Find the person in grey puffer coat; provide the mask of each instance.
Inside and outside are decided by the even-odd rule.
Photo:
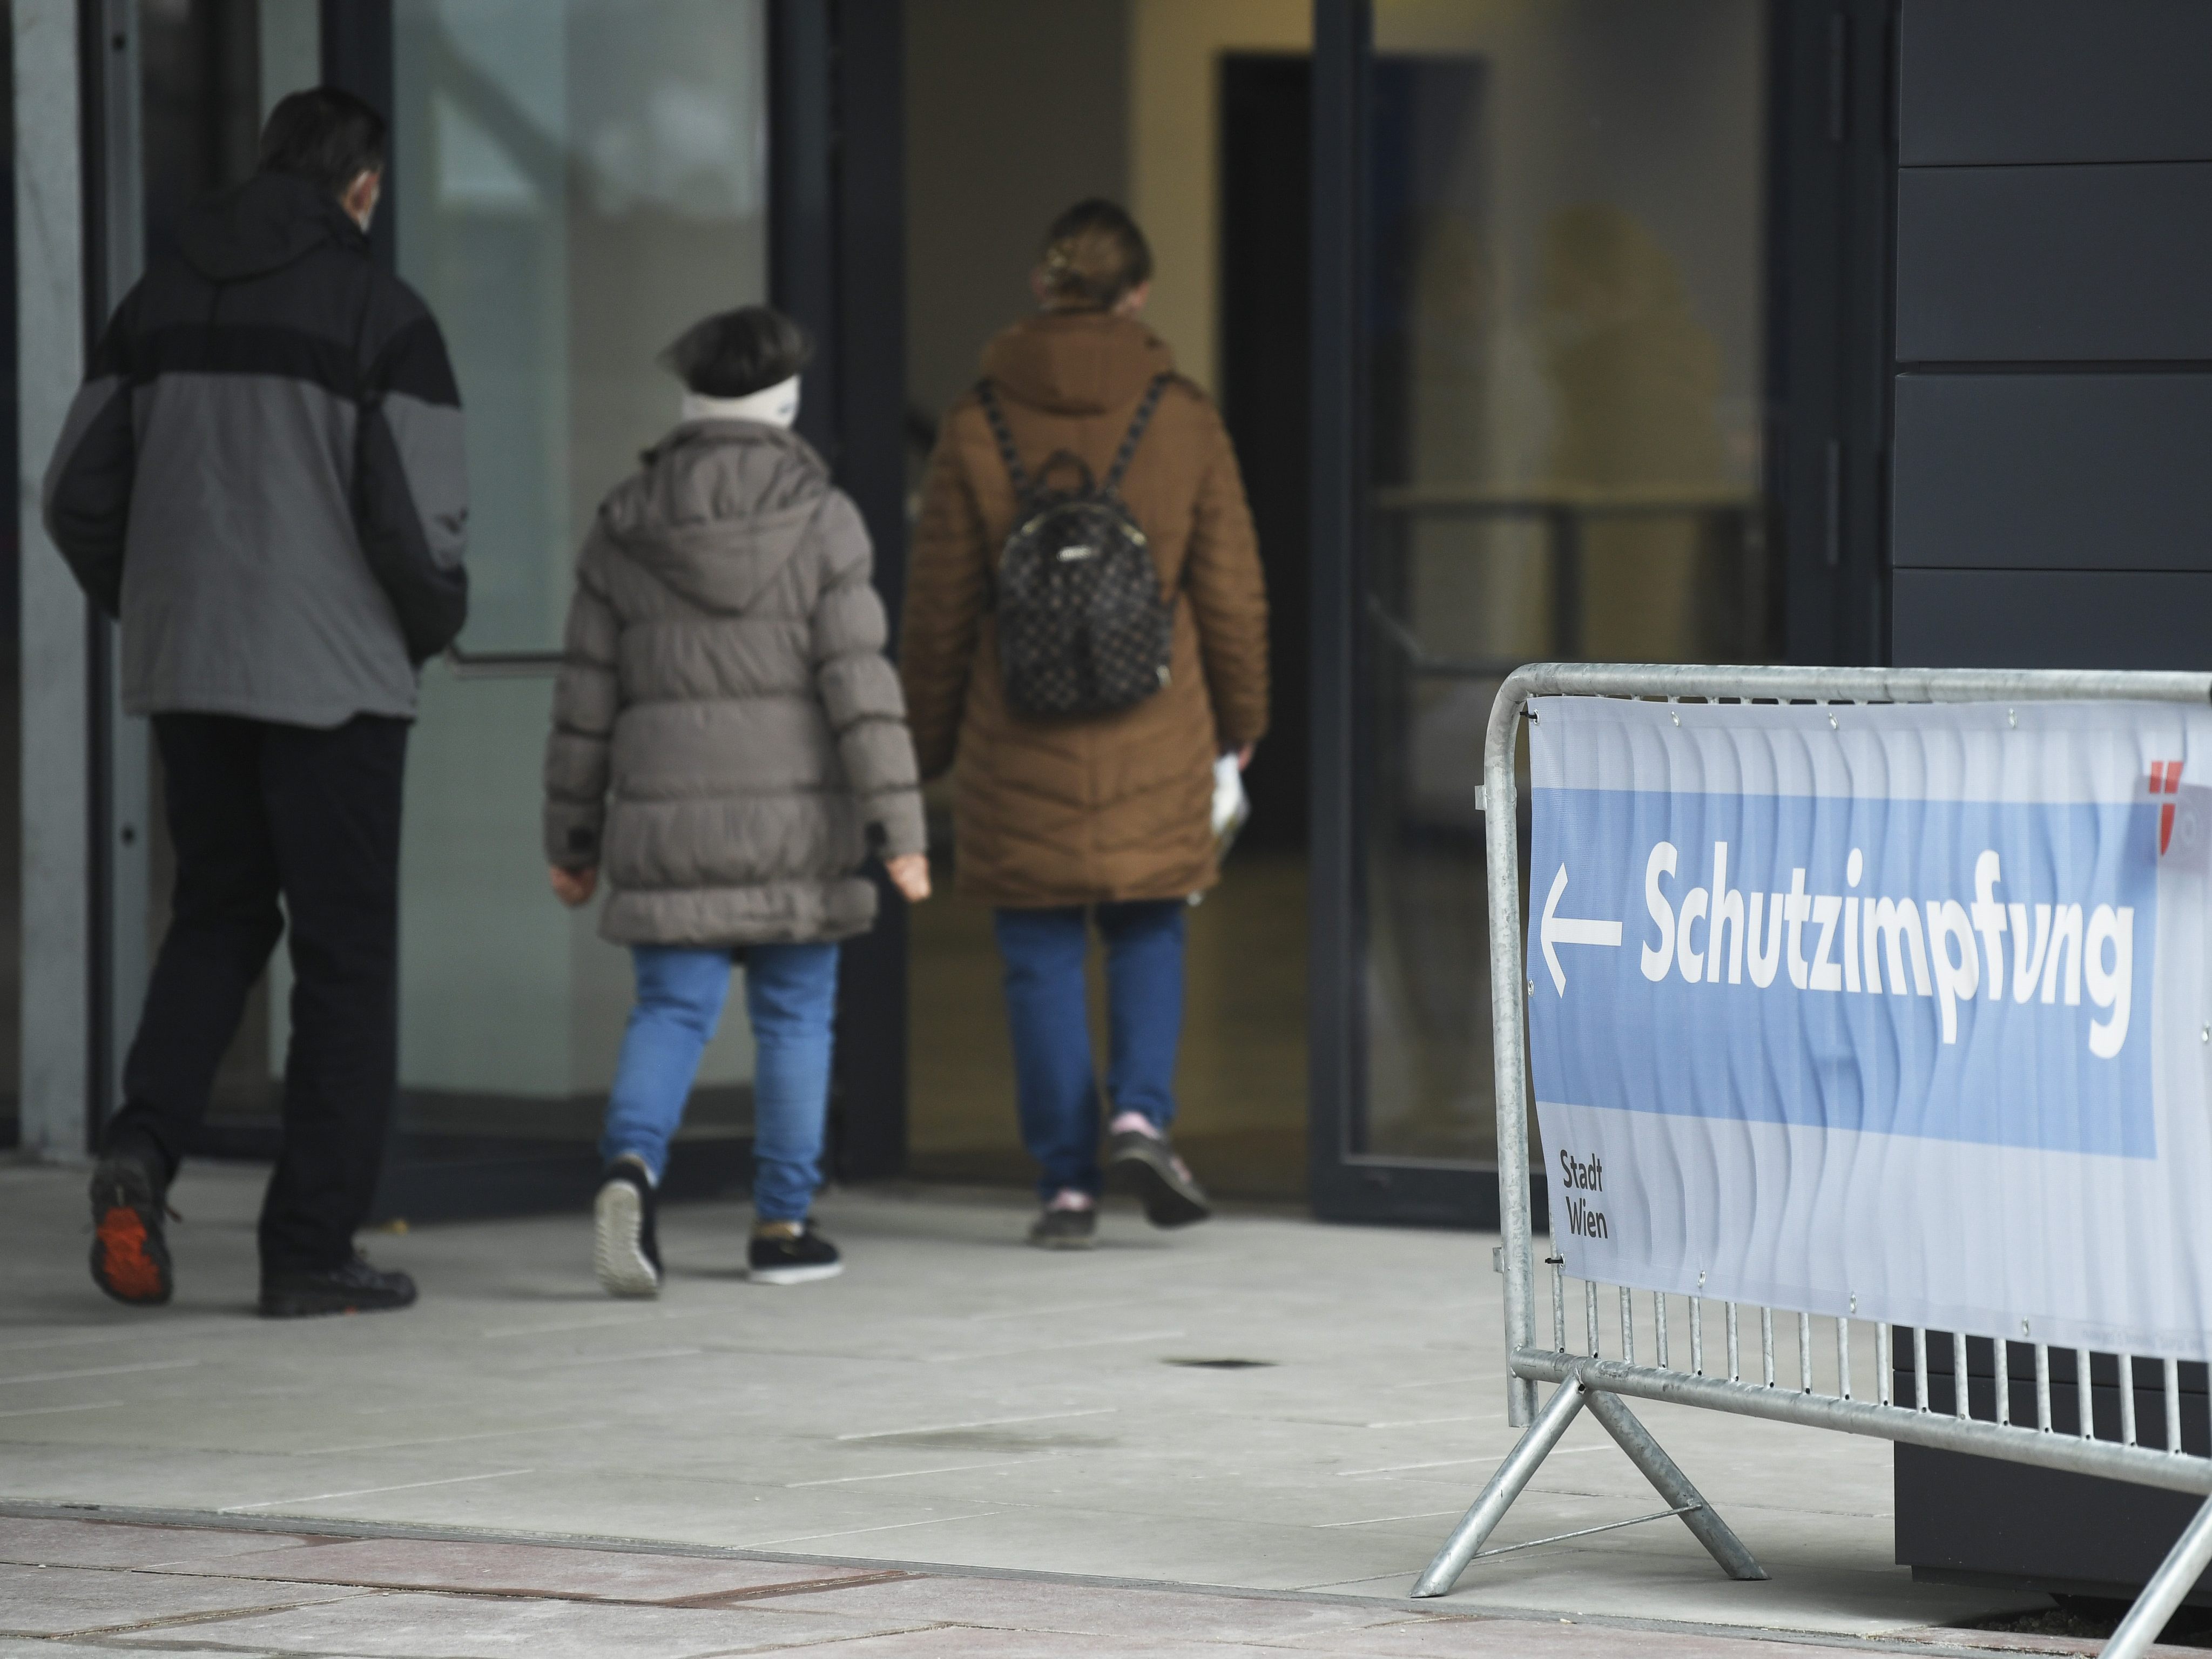
[[[599,930],[633,951],[638,986],[601,1140],[608,1171],[596,1205],[598,1275],[611,1294],[653,1295],[660,1279],[653,1199],[700,1060],[722,1011],[733,957],[742,957],[756,1048],[756,1225],[749,1255],[754,1279],[788,1285],[841,1272],[838,1252],[809,1222],[826,1113],[839,942],[872,926],[877,890],[860,868],[874,854],[909,901],[928,896],[926,836],[916,766],[861,516],[811,446],[790,430],[810,343],[796,324],[765,307],[747,307],[695,325],[663,358],[686,384],[682,422],[605,501],[580,556],[545,764],[545,846],[556,894],[572,906],[589,901],[603,871],[611,887]]]

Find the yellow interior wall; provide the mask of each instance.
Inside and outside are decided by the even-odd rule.
[[[1157,275],[1146,319],[1174,349],[1180,370],[1210,388],[1217,385],[1217,319],[1218,305],[1218,58],[1227,51],[1310,51],[1310,0],[1132,0],[1130,207],[1154,248]]]

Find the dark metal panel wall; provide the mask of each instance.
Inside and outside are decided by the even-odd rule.
[[[1897,347],[1900,362],[2168,362],[2212,358],[2212,307],[2205,303],[2207,274],[2212,272],[2212,162],[1906,167],[1900,173],[1898,200]]]
[[[1893,521],[1893,659],[1901,663],[2182,668],[2212,665],[2199,617],[2212,551],[2199,458],[2212,447],[2212,309],[2203,302],[2203,273],[2212,267],[2212,108],[2202,96],[2202,66],[2212,55],[2212,9],[2148,0],[2118,8],[2088,0],[1905,0],[1900,17]]]
[[[1900,77],[1900,159],[1905,166],[2030,163],[2059,159],[2085,163],[2212,157],[2212,100],[2205,96],[2205,68],[2212,60],[2212,9],[2196,0],[1914,0],[1905,8]]]
[[[1895,653],[1899,663],[1955,666],[2014,667],[2030,653],[2036,667],[2085,668],[2146,666],[2212,671],[2212,572],[1927,569],[1894,573]]]
[[[1900,664],[2212,669],[2212,511],[2205,504],[2201,457],[2212,448],[2212,313],[2202,294],[2212,251],[2212,102],[2203,96],[2203,66],[2212,60],[2212,6],[2176,0],[1904,0],[1900,17],[1892,659]],[[2116,1595],[2145,1581],[2194,1507],[2159,1492],[1902,1445],[1895,1450],[1898,1559],[1919,1575]]]
[[[2173,482],[2203,466],[2207,434],[2212,434],[2212,376],[2191,374],[1904,374],[1895,383],[1894,563],[1900,568],[2212,570],[2212,490],[2175,489]]]

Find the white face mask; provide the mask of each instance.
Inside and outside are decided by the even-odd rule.
[[[719,399],[686,391],[682,398],[680,419],[686,422],[709,420],[738,420],[756,422],[787,428],[793,425],[800,404],[800,379],[795,375],[781,382],[740,398]]]

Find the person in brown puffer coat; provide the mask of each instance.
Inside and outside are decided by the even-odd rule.
[[[1045,1248],[1086,1248],[1094,1242],[1101,1110],[1088,1031],[1084,963],[1088,922],[1094,917],[1106,945],[1111,1012],[1109,1169],[1141,1195],[1156,1225],[1194,1222],[1208,1213],[1205,1194],[1167,1141],[1182,1006],[1183,938],[1188,902],[1218,877],[1211,814],[1217,757],[1249,757],[1267,726],[1267,612],[1261,567],[1235,455],[1218,414],[1201,388],[1175,374],[1170,349],[1136,318],[1148,294],[1152,256],[1134,222],[1113,204],[1090,200],[1063,214],[1048,232],[1033,285],[1042,309],[992,340],[981,365],[1026,472],[1034,479],[1064,450],[1103,478],[1153,383],[1165,382],[1120,491],[1154,555],[1163,592],[1176,600],[1169,680],[1159,692],[1112,714],[1057,720],[1027,719],[1009,708],[997,653],[993,572],[1018,514],[1017,492],[977,392],[962,398],[945,417],[924,490],[903,614],[900,669],[923,776],[953,773],[957,890],[992,905],[1002,956],[1024,1139],[1040,1167],[1042,1212],[1030,1237]]]
[[[605,500],[580,559],[545,763],[545,847],[556,894],[572,906],[589,901],[603,867],[612,890],[600,917],[604,936],[632,947],[639,992],[618,1061],[600,1150],[608,1170],[596,1206],[598,1276],[612,1295],[652,1296],[660,1282],[653,1199],[702,1053],[721,1014],[734,956],[742,956],[755,1044],[755,1231],[748,1255],[754,1280],[789,1285],[838,1273],[839,1254],[810,1224],[827,1103],[839,943],[873,924],[877,892],[860,866],[873,854],[910,901],[928,896],[925,831],[915,763],[861,516],[813,448],[791,431],[809,342],[796,323],[764,307],[709,317],[678,340],[665,359],[686,383],[682,422]]]

